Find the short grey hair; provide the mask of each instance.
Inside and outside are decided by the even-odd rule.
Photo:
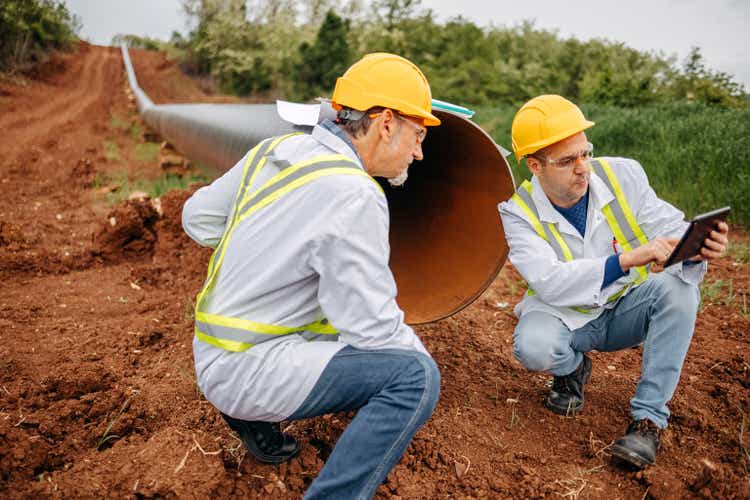
[[[356,138],[362,135],[366,135],[373,120],[369,115],[380,112],[385,108],[377,106],[364,111],[356,110],[344,107],[337,114],[337,124],[352,137]]]

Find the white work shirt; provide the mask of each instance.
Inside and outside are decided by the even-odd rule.
[[[629,274],[601,289],[606,259],[613,254],[613,234],[602,212],[603,207],[615,200],[615,196],[593,171],[590,177],[586,229],[583,237],[550,202],[536,177],[532,177],[532,198],[539,212],[541,223],[554,222],[572,251],[574,261],[561,262],[553,249],[534,229],[519,206],[510,200],[502,202],[498,206],[510,252],[509,259],[536,294],[524,297],[514,310],[517,317],[532,311],[546,312],[561,319],[571,330],[579,328],[600,315],[604,309],[614,307],[616,302],[607,303],[608,298],[619,291],[636,271],[632,268]],[[641,165],[636,161],[624,158],[605,158],[613,169],[637,222],[649,240],[658,237],[680,237],[688,226],[681,211],[656,196]],[[692,265],[677,264],[663,271],[675,274],[688,283],[698,285],[706,273],[707,265],[705,261],[700,264]],[[595,307],[589,313],[582,313],[569,308],[574,306]]]
[[[288,193],[241,222],[230,239],[220,273],[206,307],[206,312],[216,312],[218,303],[222,314],[269,324],[291,326],[306,325],[326,316],[340,333],[338,341],[307,341],[296,333],[258,344],[243,352],[231,352],[195,339],[193,343],[198,384],[208,400],[223,412],[233,417],[246,420],[281,421],[293,413],[305,400],[333,355],[347,344],[362,349],[409,349],[426,353],[421,341],[404,321],[404,315],[396,302],[397,289],[389,266],[389,215],[386,197],[371,179],[357,175],[333,175],[322,177]],[[246,157],[218,179],[197,191],[183,206],[183,226],[188,235],[201,245],[216,247],[222,235],[241,179]],[[323,154],[343,154],[363,168],[357,155],[346,142],[321,126],[316,126],[311,135],[300,135],[281,141],[272,155],[291,164]],[[270,161],[253,183],[256,188],[279,171]]]

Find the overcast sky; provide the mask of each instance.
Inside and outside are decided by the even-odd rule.
[[[555,0],[461,0],[422,0],[422,7],[431,8],[442,21],[460,14],[483,26],[490,24],[512,26],[524,20],[535,20],[537,27],[558,30],[562,36],[574,36],[579,39],[604,38],[623,42],[635,49],[661,51],[668,55],[675,54],[682,61],[692,46],[700,46],[709,68],[730,73],[750,91],[750,0],[578,0],[569,4]],[[186,20],[181,11],[179,0],[64,0],[70,10],[81,18],[83,25],[80,36],[97,44],[109,44],[114,34],[125,33],[168,39],[172,31],[186,32]]]

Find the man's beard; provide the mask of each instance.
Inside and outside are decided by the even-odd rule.
[[[408,169],[404,169],[402,173],[397,176],[392,178],[388,178],[388,181],[391,186],[398,187],[403,185],[406,181],[408,177]]]

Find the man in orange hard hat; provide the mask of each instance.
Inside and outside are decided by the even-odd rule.
[[[526,281],[530,289],[514,310],[519,319],[514,335],[514,355],[528,370],[552,372],[555,379],[544,404],[552,411],[562,415],[576,415],[584,406],[584,389],[593,368],[587,351],[613,351],[643,344],[643,371],[630,405],[632,418],[625,434],[610,447],[611,454],[638,468],[654,463],[661,430],[667,426],[669,411],[667,404],[675,391],[693,332],[700,297],[698,285],[707,271],[707,261],[720,257],[726,252],[728,226],[721,221],[710,235],[699,255],[659,271],[687,226],[682,212],[656,196],[641,165],[632,159],[593,156],[593,148],[584,131],[593,125],[575,104],[558,95],[543,95],[530,100],[517,112],[512,125],[512,146],[518,161],[525,157],[533,179],[523,182],[511,199],[498,205],[510,251],[510,260]]]
[[[217,407],[230,427],[239,434],[251,455],[263,463],[280,463],[291,459],[300,449],[294,437],[281,432],[279,421],[302,419],[339,411],[358,410],[304,498],[338,499],[370,498],[399,459],[417,431],[433,412],[439,395],[440,376],[435,363],[409,325],[396,302],[397,289],[389,265],[389,214],[385,194],[373,177],[383,177],[402,184],[412,160],[422,160],[421,145],[429,127],[441,124],[431,111],[431,90],[423,73],[407,59],[388,53],[366,55],[337,80],[332,99],[337,121],[323,121],[309,134],[291,134],[263,141],[223,176],[195,193],[183,207],[183,227],[196,242],[215,248],[204,287],[196,301],[194,352],[198,384],[209,401]]]

